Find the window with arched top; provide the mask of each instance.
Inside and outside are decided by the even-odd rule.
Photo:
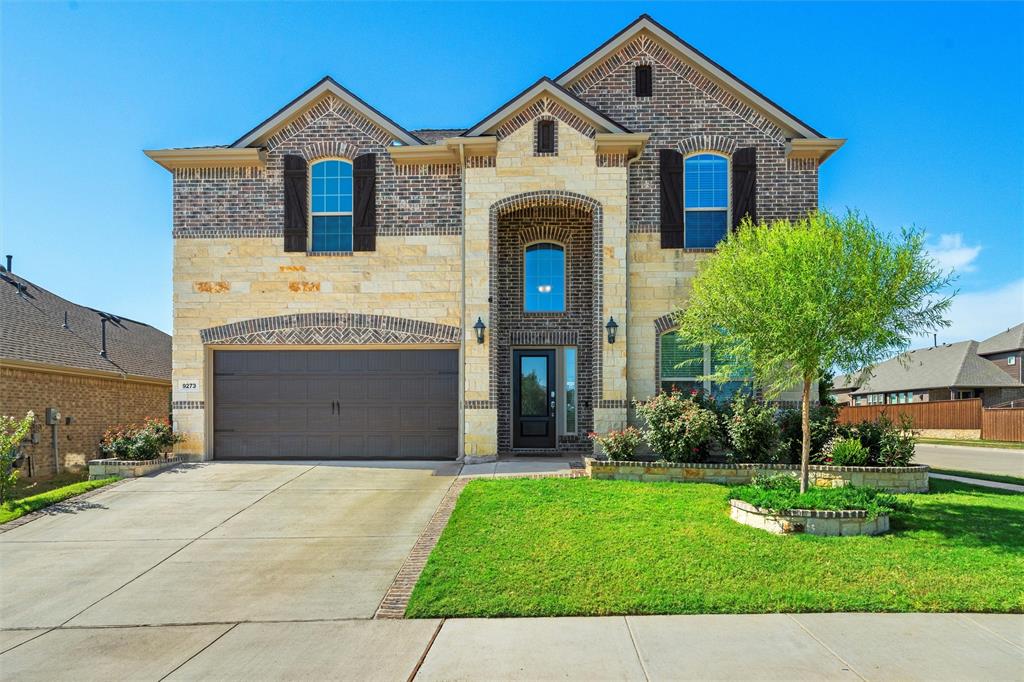
[[[524,312],[565,312],[565,252],[562,246],[552,243],[538,243],[527,246],[524,253]]]
[[[352,163],[346,160],[330,159],[314,163],[311,168],[310,179],[310,221],[312,251],[353,251],[353,182]]]
[[[699,153],[685,158],[684,170],[685,248],[714,248],[726,235],[729,223],[729,162],[727,157],[711,153]]]

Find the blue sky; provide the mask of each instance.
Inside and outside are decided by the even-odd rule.
[[[469,126],[543,75],[556,76],[644,11],[824,134],[850,140],[821,170],[821,206],[831,208],[857,207],[887,231],[913,224],[928,230],[933,256],[960,272],[952,326],[939,340],[979,339],[1024,319],[1024,22],[1024,4],[662,3],[531,4],[95,3],[4,3],[0,9],[0,115],[0,252],[15,254],[15,271],[72,300],[171,330],[171,175],[144,157],[141,149],[230,143],[328,73],[406,128]]]

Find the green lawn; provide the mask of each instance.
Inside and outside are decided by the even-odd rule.
[[[876,537],[777,536],[733,522],[728,516],[727,487],[709,484],[641,483],[576,479],[499,479],[473,481],[467,486],[412,595],[406,614],[411,617],[468,616],[521,616],[848,611],[1024,611],[1024,495],[934,480],[931,494],[900,496],[914,501],[914,511],[892,515],[893,533]]]
[[[933,473],[971,478],[975,479],[1013,484],[1020,485],[1024,485],[1024,478],[1006,475],[985,473],[969,471],[948,469],[937,468],[929,466],[929,471]]]
[[[967,440],[919,437],[915,439],[918,443],[931,444],[954,445],[973,447],[980,447],[1012,449],[1024,449],[1024,443],[1018,442],[979,440]]]
[[[110,484],[120,479],[116,478],[87,481],[80,481],[30,496],[10,501],[0,506],[0,523],[5,523],[32,512],[83,493]]]

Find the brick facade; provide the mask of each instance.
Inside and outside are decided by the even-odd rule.
[[[170,408],[170,387],[168,383],[145,382],[61,372],[37,371],[5,366],[0,368],[0,383],[5,388],[0,394],[0,414],[22,416],[31,409],[36,417],[33,429],[39,443],[25,445],[23,450],[31,459],[32,477],[46,477],[54,474],[54,460],[52,442],[52,427],[44,424],[45,412],[48,407],[57,407],[63,419],[57,428],[58,448],[62,470],[81,470],[87,461],[99,456],[98,444],[104,431],[113,426],[128,424],[141,424],[146,417],[167,418]],[[66,417],[72,417],[73,424],[65,424]],[[22,471],[28,475],[27,465]]]
[[[398,135],[333,94],[321,95],[259,138],[264,168],[183,168],[174,172],[175,300],[174,379],[202,384],[199,394],[175,394],[175,420],[188,435],[183,454],[208,456],[210,437],[203,407],[211,398],[209,363],[211,345],[342,346],[356,344],[461,344],[463,432],[460,455],[484,458],[511,451],[511,351],[515,346],[577,345],[579,433],[623,426],[630,399],[646,397],[656,391],[658,336],[669,314],[687,298],[691,282],[708,250],[660,248],[658,150],[668,148],[687,153],[715,151],[728,156],[743,147],[756,147],[759,219],[797,218],[817,208],[818,161],[788,158],[787,139],[792,133],[687,62],[649,33],[641,33],[565,86],[568,96],[551,88],[507,113],[487,134],[495,144],[464,147],[465,156],[444,156],[441,140],[459,131],[437,131],[428,162],[396,161],[389,152]],[[350,158],[369,152],[377,154],[377,248],[372,252],[309,254],[283,252],[283,157],[295,153],[307,159]],[[529,315],[522,312],[522,247],[540,237],[568,246],[568,310],[563,316]],[[597,152],[607,121],[650,137],[637,160],[615,147]],[[632,68],[639,63],[652,66],[653,97],[635,98]],[[537,153],[536,129],[540,120],[555,121],[556,152]],[[587,451],[591,445],[579,435],[559,441],[562,451]],[[351,324],[367,315],[420,329]],[[604,325],[613,316],[621,327],[616,344],[606,343]],[[488,327],[483,343],[477,343],[472,326],[479,317]]]

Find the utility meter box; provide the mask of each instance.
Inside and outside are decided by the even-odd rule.
[[[60,422],[61,416],[59,410],[51,407],[46,409],[45,416],[45,425],[56,425]]]

